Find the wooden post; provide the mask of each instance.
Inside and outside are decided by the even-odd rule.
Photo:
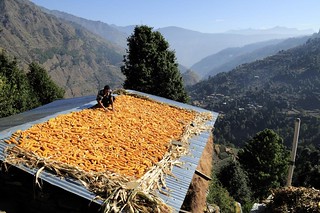
[[[297,147],[299,134],[300,128],[300,118],[297,118],[295,121],[295,129],[293,142],[291,154],[291,159],[289,167],[287,182],[287,186],[291,186],[292,179],[294,167],[295,165],[295,160]]]
[[[212,178],[208,176],[197,170],[195,170],[195,174],[196,174],[202,178],[207,181],[211,181],[212,179]]]

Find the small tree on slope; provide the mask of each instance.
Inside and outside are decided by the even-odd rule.
[[[246,144],[243,150],[238,153],[239,161],[247,173],[250,181],[250,185],[253,192],[254,198],[265,198],[268,194],[270,188],[277,188],[285,184],[285,180],[288,168],[289,157],[289,153],[286,149],[283,143],[283,139],[277,134],[273,131],[269,129],[266,129],[256,134],[251,140],[249,140]]]

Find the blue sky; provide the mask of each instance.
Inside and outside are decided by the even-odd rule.
[[[197,0],[96,0],[30,0],[36,4],[52,10],[58,10],[91,20],[98,20],[110,24],[114,24],[119,26],[136,25],[147,25],[156,29],[169,26],[175,26],[206,33],[213,33],[224,32],[230,30],[246,29],[250,28],[257,29],[265,29],[279,26],[292,28],[296,28],[301,30],[308,29],[312,29],[317,33],[320,28],[320,0]]]

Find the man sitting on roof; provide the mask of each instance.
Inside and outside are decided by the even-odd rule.
[[[101,107],[107,111],[108,111],[108,108],[111,104],[111,110],[114,110],[113,102],[115,101],[115,97],[112,95],[112,91],[109,86],[110,85],[106,85],[103,90],[99,90],[98,94],[97,95],[97,99],[96,97],[97,103],[98,101],[97,107]]]

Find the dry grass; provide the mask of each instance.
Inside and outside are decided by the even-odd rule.
[[[290,212],[320,212],[320,190],[312,188],[298,187],[285,187],[272,190],[272,197],[271,202],[267,203],[268,210],[275,213]]]

